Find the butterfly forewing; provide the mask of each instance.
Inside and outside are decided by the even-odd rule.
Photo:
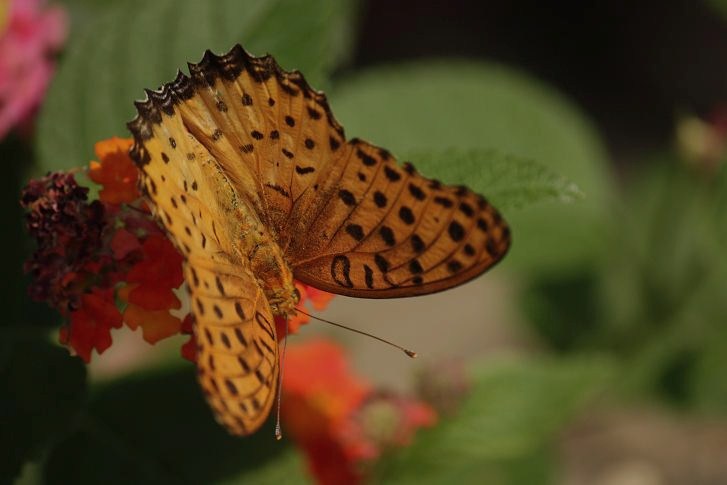
[[[249,196],[261,217],[283,245],[288,235],[300,228],[299,220],[316,194],[321,179],[325,179],[345,141],[343,130],[333,118],[324,95],[311,89],[299,72],[283,72],[272,57],[252,58],[238,46],[220,58],[208,52],[200,63],[190,65],[191,80],[186,83],[193,87],[194,95],[186,98],[178,107],[189,130],[215,157],[242,194]]]

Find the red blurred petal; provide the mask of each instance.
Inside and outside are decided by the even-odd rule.
[[[81,308],[71,313],[69,325],[61,330],[60,338],[62,342],[68,345],[86,362],[90,362],[92,350],[95,348],[99,354],[103,353],[112,343],[110,332],[112,328],[119,328],[122,323],[122,317],[115,304],[112,290],[101,290],[95,289],[92,293],[84,294],[81,300]]]
[[[324,310],[328,304],[335,296],[334,294],[330,293],[311,287],[312,286],[302,285],[306,287],[305,288],[307,297],[314,309],[318,311]]]
[[[133,266],[127,276],[128,283],[139,283],[129,294],[129,302],[140,306],[147,310],[166,310],[180,307],[180,302],[171,290],[178,287],[183,283],[182,262],[183,258],[169,240],[161,234],[152,234],[142,244],[143,259]]]
[[[126,257],[130,253],[141,248],[141,244],[136,236],[127,230],[122,228],[115,232],[111,242],[111,248],[113,255],[116,260],[120,260]]]
[[[177,309],[181,307],[181,303],[172,290],[160,286],[156,286],[151,282],[146,284],[142,284],[130,291],[129,296],[129,302],[140,306],[150,311],[156,311],[172,309]]]
[[[309,396],[317,394],[325,395],[331,398],[327,403],[336,409],[332,414],[343,415],[353,409],[371,391],[371,387],[368,383],[354,375],[350,370],[342,348],[333,342],[321,339],[308,341],[304,344],[289,347],[285,359],[285,378],[283,384],[283,389],[286,394],[297,394],[303,396]]]
[[[196,338],[193,332],[194,317],[190,312],[183,320],[181,326],[181,333],[186,334],[190,336],[189,340],[181,346],[181,353],[182,357],[191,362],[196,363],[197,359],[197,345]]]
[[[181,356],[185,359],[195,364],[197,360],[197,344],[196,339],[194,335],[190,335],[189,339],[186,343],[182,345],[181,350]]]
[[[320,483],[358,483],[362,478],[356,465],[358,458],[350,453],[350,444],[338,438],[340,428],[360,405],[371,391],[370,385],[350,372],[342,348],[330,341],[316,340],[289,347],[285,359],[285,376],[283,382],[282,416],[287,431],[306,453],[310,469]]]

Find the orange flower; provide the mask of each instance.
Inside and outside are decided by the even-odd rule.
[[[103,353],[112,343],[110,332],[111,328],[120,328],[122,324],[122,318],[114,302],[113,289],[103,290],[95,289],[91,292],[81,296],[81,308],[71,313],[70,324],[62,328],[60,334],[60,340],[71,347],[86,363],[90,362],[92,351],[94,347],[99,354]]]
[[[314,309],[320,311],[325,309],[330,301],[335,295],[319,290],[296,281],[295,286],[301,296],[296,308],[305,310],[305,306],[306,300],[310,302]],[[287,334],[295,334],[302,325],[306,324],[310,321],[310,317],[300,312],[288,318],[287,329]],[[286,318],[276,315],[275,320],[278,340],[282,340],[286,333]]]
[[[306,295],[312,306],[315,310],[320,311],[324,310],[327,306],[329,302],[333,299],[335,295],[331,293],[326,292],[310,286],[305,286],[306,291]]]
[[[434,425],[438,417],[431,407],[417,400],[389,393],[375,392],[370,385],[350,371],[343,350],[336,344],[323,340],[314,340],[301,345],[291,346],[286,354],[281,413],[285,430],[306,454],[310,471],[320,484],[359,483],[366,478],[366,465],[391,448],[409,445],[417,428]]]
[[[288,350],[285,357],[285,375],[283,388],[286,395],[299,395],[315,402],[325,416],[334,421],[339,419],[355,409],[372,388],[368,383],[354,375],[350,370],[342,348],[337,344],[328,340],[316,339],[299,345],[291,346]]]
[[[130,203],[141,197],[137,188],[138,170],[129,156],[128,152],[133,142],[132,140],[115,137],[95,143],[95,154],[100,161],[90,161],[89,177],[95,182],[103,186],[99,193],[99,197],[101,201],[112,204]]]
[[[312,474],[323,484],[356,483],[361,480],[355,462],[362,457],[355,452],[366,446],[351,446],[338,439],[339,430],[343,428],[346,421],[362,403],[371,390],[371,386],[350,372],[342,349],[331,341],[317,340],[289,348],[285,358],[285,372],[283,382],[282,417],[285,423],[285,429],[306,453]]]
[[[170,314],[168,310],[162,310],[150,311],[130,302],[126,308],[123,315],[124,322],[133,330],[141,327],[144,340],[153,345],[160,340],[173,336],[180,332],[181,328],[181,320]]]

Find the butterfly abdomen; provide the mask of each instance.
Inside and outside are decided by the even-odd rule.
[[[251,269],[264,293],[274,315],[286,315],[293,311],[298,299],[293,279],[293,274],[288,265],[278,244],[263,234],[263,236],[257,235],[252,243],[248,256]],[[251,242],[246,243],[249,247]]]

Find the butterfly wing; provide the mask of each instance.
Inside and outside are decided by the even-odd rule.
[[[217,161],[239,193],[249,198],[260,217],[282,247],[286,246],[291,234],[300,225],[291,223],[304,215],[316,192],[313,188],[333,164],[338,155],[348,149],[342,127],[333,118],[324,95],[310,88],[300,72],[284,72],[270,55],[260,58],[252,57],[237,44],[228,54],[218,57],[208,50],[199,64],[189,64],[191,79],[180,74],[175,82],[164,87],[163,91],[180,102],[174,104],[184,120],[185,128],[202,144]]]
[[[247,198],[278,241],[298,279],[313,286],[336,293],[360,297],[383,298],[431,293],[460,284],[484,272],[503,257],[510,243],[510,231],[498,212],[486,200],[463,187],[446,186],[418,175],[410,165],[401,168],[387,151],[356,139],[346,142],[343,128],[335,121],[324,95],[310,88],[299,71],[284,72],[270,56],[255,59],[238,46],[221,57],[207,51],[199,64],[190,64],[191,79],[181,75],[156,95],[158,109],[164,110],[163,95],[170,97],[184,121],[184,128],[213,156],[238,192]]]
[[[195,334],[198,345],[197,359],[198,377],[204,393],[218,420],[233,434],[246,435],[258,429],[267,419],[275,396],[275,385],[278,375],[278,349],[271,311],[264,294],[249,270],[242,272],[240,267],[204,259],[191,258],[186,265],[187,280],[190,284],[190,296],[195,319]]]
[[[262,290],[251,272],[248,258],[240,257],[237,242],[245,228],[242,207],[244,202],[210,152],[186,130],[182,117],[156,110],[154,102],[138,103],[140,114],[129,126],[138,139],[131,154],[140,167],[142,185],[151,201],[156,214],[173,242],[185,256],[185,277],[190,293],[191,309],[195,318],[195,334],[198,345],[198,377],[204,392],[219,421],[235,434],[249,434],[259,427],[268,416],[275,394],[274,389],[278,373],[278,354],[271,310]]]
[[[347,143],[353,148],[348,159],[336,162],[343,169],[325,181],[324,190],[329,196],[316,206],[315,214],[307,228],[291,246],[290,255],[295,277],[305,283],[330,292],[364,298],[384,298],[419,295],[443,290],[465,282],[482,273],[502,259],[510,246],[510,230],[496,209],[483,198],[464,187],[447,186],[418,174],[410,163],[400,166],[388,152],[362,141],[355,139]]]

